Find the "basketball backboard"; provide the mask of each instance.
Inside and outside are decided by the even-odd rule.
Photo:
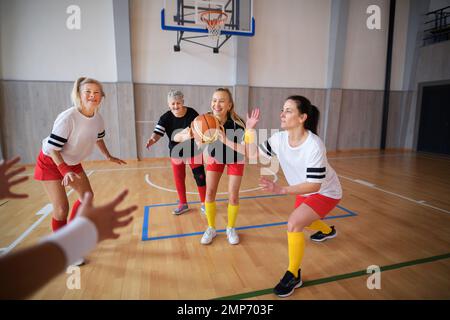
[[[205,16],[205,12],[214,11],[221,11],[225,13],[223,16],[225,20],[223,28],[220,31],[220,35],[229,36],[253,36],[255,33],[255,21],[253,15],[253,0],[164,0],[164,6],[161,12],[161,26],[163,30],[186,32],[191,32],[207,34],[208,32],[205,23],[201,21],[201,15]]]

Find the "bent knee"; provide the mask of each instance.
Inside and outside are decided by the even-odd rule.
[[[303,231],[306,226],[302,223],[299,221],[292,220],[288,220],[287,228],[288,232],[303,232]]]
[[[58,205],[54,206],[53,211],[53,217],[57,219],[58,220],[63,220],[67,218],[68,214],[69,208],[68,204],[60,204],[62,205]]]

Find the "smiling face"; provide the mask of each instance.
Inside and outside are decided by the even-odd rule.
[[[306,114],[300,114],[300,112],[295,101],[289,99],[286,100],[281,112],[280,116],[281,126],[282,129],[287,130],[299,127],[303,127],[306,120],[307,116]]]
[[[103,94],[101,88],[97,84],[93,83],[89,83],[82,85],[80,89],[80,95],[81,105],[86,108],[90,110],[94,110],[98,107],[102,100]]]
[[[218,118],[222,120],[226,120],[227,118],[227,113],[230,111],[232,107],[232,103],[229,94],[225,91],[216,91],[213,95],[211,103],[211,109],[214,115]]]
[[[170,110],[175,117],[182,117],[184,116],[186,112],[186,108],[184,105],[184,100],[179,98],[175,98],[177,97],[173,98],[168,98],[168,106]]]

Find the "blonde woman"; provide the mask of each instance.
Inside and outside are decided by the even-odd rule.
[[[99,81],[81,76],[74,84],[71,96],[74,105],[58,115],[55,121],[50,135],[42,141],[42,149],[37,159],[34,177],[41,182],[53,206],[52,230],[56,231],[66,225],[68,216],[69,204],[65,189],[66,185],[71,187],[78,193],[80,200],[86,192],[93,193],[91,186],[80,162],[91,154],[96,145],[107,159],[118,164],[126,164],[121,160],[111,156],[104,142],[105,131],[103,118],[98,111],[101,103],[105,96],[102,85]],[[81,202],[77,200],[73,207],[69,220],[73,219]]]
[[[213,94],[211,102],[211,108],[213,115],[217,118],[224,129],[224,136],[221,135],[219,140],[212,144],[208,145],[209,156],[206,169],[206,193],[205,206],[208,223],[208,227],[201,240],[201,244],[205,245],[210,244],[217,235],[215,222],[216,212],[216,203],[215,201],[219,182],[225,167],[227,167],[227,174],[229,178],[228,191],[229,198],[228,209],[228,222],[226,232],[229,243],[235,245],[239,243],[239,237],[236,231],[235,226],[239,208],[239,191],[244,171],[245,149],[245,144],[244,140],[245,132],[245,127],[249,130],[254,128],[259,119],[259,110],[252,113],[251,117],[247,117],[246,125],[243,121],[235,112],[234,104],[231,92],[225,88],[218,88]]]

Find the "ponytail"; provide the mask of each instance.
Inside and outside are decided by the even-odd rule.
[[[99,86],[103,98],[105,97],[105,93],[104,93],[102,84],[97,80],[91,78],[85,77],[79,77],[74,83],[73,88],[71,94],[71,98],[73,105],[77,108],[81,106],[80,90],[82,85],[90,83],[93,83]]]
[[[300,114],[307,114],[307,118],[304,124],[304,128],[309,130],[313,133],[317,135],[317,130],[320,113],[317,107],[311,104],[310,100],[303,96],[295,95],[287,98],[286,100],[293,100],[296,104]]]

